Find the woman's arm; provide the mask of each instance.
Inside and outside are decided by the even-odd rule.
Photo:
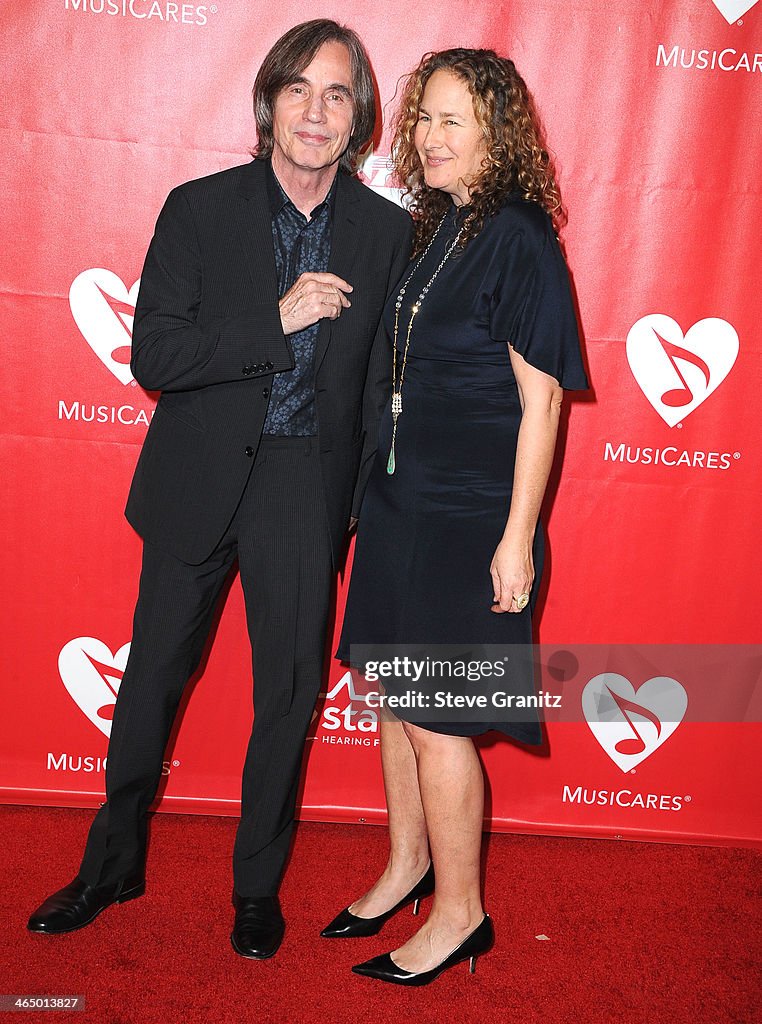
[[[509,346],[509,355],[518,387],[522,416],[519,432],[510,511],[503,536],[497,548],[490,567],[494,590],[493,612],[519,612],[514,598],[521,594],[530,592],[534,578],[532,547],[535,530],[553,459],[564,390],[555,378],[535,368]]]

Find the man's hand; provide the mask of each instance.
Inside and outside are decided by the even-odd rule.
[[[319,320],[326,317],[333,320],[338,318],[343,308],[349,308],[351,304],[344,293],[353,291],[352,286],[334,274],[313,272],[303,273],[280,300],[279,305],[282,327],[285,335],[293,334],[314,324]]]

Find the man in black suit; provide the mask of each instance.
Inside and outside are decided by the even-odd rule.
[[[242,777],[242,810],[233,856],[235,922],[231,939],[236,953],[259,960],[275,955],[285,928],[277,894],[293,828],[298,780],[306,732],[320,686],[330,590],[351,521],[358,516],[390,377],[391,350],[379,317],[407,262],[412,232],[408,214],[362,185],[351,175],[358,153],[372,137],[375,124],[374,87],[367,56],[355,32],[319,19],[290,29],[272,48],[258,74],[253,92],[259,144],[255,161],[175,188],[164,205],[147,255],[134,320],[132,370],[142,387],[162,391],[131,485],[126,515],[145,542],[131,650],[114,712],[106,772],[106,802],[95,815],[77,878],[47,899],[28,921],[31,931],[60,934],[85,926],[107,906],[143,895],[148,812],[160,781],[163,755],[184,686],[199,664],[223,582],[238,559],[253,655],[255,720]]]

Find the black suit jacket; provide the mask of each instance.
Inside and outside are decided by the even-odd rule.
[[[281,326],[264,161],[256,161],[183,184],[171,192],[159,216],[145,262],[135,311],[131,367],[135,378],[145,389],[162,391],[135,472],[126,508],[126,517],[143,538],[193,565],[208,558],[231,520],[251,472],[264,421],[272,374],[293,368],[293,354]],[[398,282],[409,256],[413,225],[408,214],[340,170],[337,186],[329,270],[352,284],[351,305],[336,321],[322,320],[315,353],[318,442],[334,561],[337,566],[351,514],[357,517],[377,443],[378,422],[390,390],[392,345],[379,320],[387,297]]]

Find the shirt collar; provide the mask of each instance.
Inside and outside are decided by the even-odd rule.
[[[275,219],[288,204],[296,211],[296,208],[278,180],[272,167],[271,161],[267,159],[267,184],[268,200],[272,218]],[[338,171],[333,181],[325,200],[314,208],[311,212],[312,219],[319,214],[324,206],[328,206],[329,215],[333,215],[338,177],[342,171]]]

